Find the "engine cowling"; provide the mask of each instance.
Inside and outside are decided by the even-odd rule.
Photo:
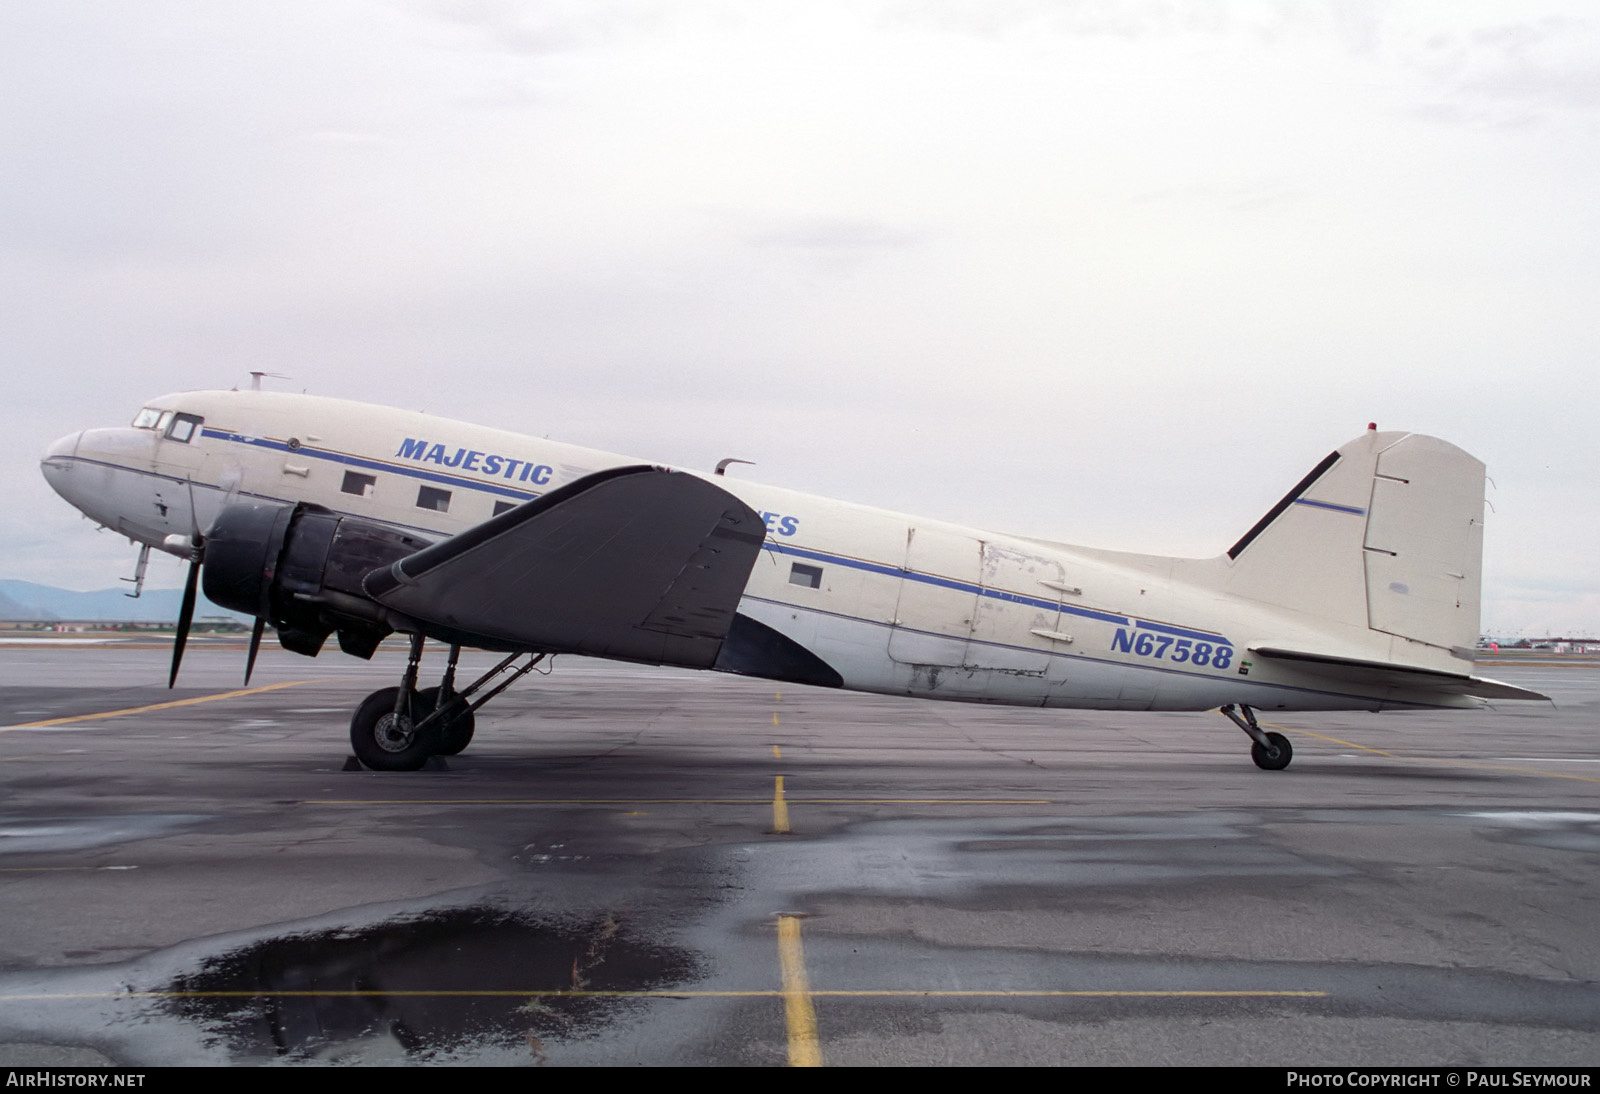
[[[394,614],[364,595],[362,579],[374,569],[384,567],[429,545],[433,541],[377,522],[341,515],[309,502],[291,506],[263,502],[234,504],[223,511],[205,538],[201,578],[205,595],[220,606],[265,619],[275,627],[283,647],[314,657],[330,634],[337,633],[342,651],[366,658],[371,657],[379,642],[396,628]]]

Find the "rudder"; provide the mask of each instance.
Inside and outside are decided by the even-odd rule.
[[[1228,593],[1328,621],[1421,643],[1469,660],[1478,636],[1483,514],[1484,464],[1452,444],[1424,435],[1371,430],[1328,456],[1220,559],[1226,569],[1223,585]]]
[[[1457,447],[1432,437],[1412,435],[1379,453],[1364,544],[1369,626],[1375,630],[1443,648],[1469,660],[1479,635],[1485,465]]]

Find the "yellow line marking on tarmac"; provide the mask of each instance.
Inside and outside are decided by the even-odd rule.
[[[791,1067],[819,1067],[823,1065],[814,1009],[802,948],[799,917],[791,915],[779,915],[777,929],[788,1042],[788,1062]]]
[[[1449,766],[1527,774],[1594,783],[1600,783],[1600,778],[1582,776],[1536,769],[1484,763],[1462,760],[1403,755],[1385,750],[1362,745],[1303,729],[1263,723],[1271,728],[1297,733],[1351,748],[1395,759]]]
[[[784,794],[784,777],[780,775],[775,777],[775,786],[772,804],[773,808],[773,827],[775,832],[779,834],[789,834],[790,828],[787,803]]]
[[[770,798],[657,798],[523,799],[305,799],[297,803],[307,805],[640,805],[686,804],[691,805],[724,804],[736,805],[767,804]],[[852,805],[1050,805],[1057,803],[1050,799],[923,799],[785,798],[791,804]]]
[[[775,744],[772,747],[773,758],[778,759],[782,758],[781,748]]]
[[[61,1000],[173,999],[178,998],[433,998],[635,998],[646,999],[789,998],[797,994],[806,998],[1308,998],[1329,998],[1332,993],[1321,990],[1093,989],[1071,990],[1037,989],[789,989],[674,990],[504,989],[388,990],[249,990],[25,993],[0,994],[0,1002],[35,1002]],[[793,921],[793,917],[780,917],[780,931],[785,920]]]
[[[203,696],[171,701],[132,708],[51,719],[0,727],[0,733],[22,729],[39,728],[139,714],[255,694],[322,681],[312,680],[300,680],[278,683]]]

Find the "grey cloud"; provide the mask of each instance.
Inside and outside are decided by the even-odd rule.
[[[1269,0],[1253,3],[1229,3],[1224,0],[1173,2],[1166,0],[1042,0],[915,0],[886,4],[881,17],[884,22],[932,27],[948,32],[987,36],[1034,31],[1089,38],[1108,38],[1132,41],[1191,35],[1223,36],[1244,35],[1270,43],[1305,34],[1334,33],[1351,53],[1370,53],[1381,37],[1382,21],[1373,0],[1329,0],[1325,3],[1304,3]]]
[[[1432,79],[1444,91],[1444,101],[1425,104],[1412,112],[1434,121],[1502,126],[1528,124],[1559,110],[1591,110],[1600,104],[1600,26],[1586,20],[1552,17],[1541,20],[1484,27],[1465,33],[1433,34],[1410,59],[1410,66]]]
[[[1120,0],[985,0],[944,0],[918,3],[892,3],[885,6],[881,15],[885,22],[936,27],[949,32],[989,35],[1036,28],[1065,34],[1133,39],[1198,29],[1213,30],[1229,21],[1225,6],[1218,4],[1125,3]]]
[[[1204,184],[1164,187],[1131,194],[1129,200],[1137,204],[1192,204],[1220,206],[1235,212],[1250,213],[1279,208],[1302,200],[1306,196],[1303,187],[1268,180],[1261,180],[1226,186]]]
[[[818,251],[857,252],[906,248],[918,245],[922,240],[916,234],[881,223],[862,219],[837,218],[812,220],[746,233],[745,239],[758,247],[787,247]]]
[[[408,6],[423,16],[480,34],[482,41],[499,51],[524,56],[560,53],[599,46],[643,34],[657,34],[694,9],[681,5],[593,0],[530,5],[509,0],[420,0]]]

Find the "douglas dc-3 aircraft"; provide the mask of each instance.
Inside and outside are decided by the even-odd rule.
[[[85,515],[143,545],[138,578],[151,546],[191,560],[168,684],[177,676],[200,576],[211,601],[255,616],[245,681],[269,622],[284,648],[314,657],[331,634],[344,652],[367,658],[392,631],[412,636],[403,682],[370,695],[352,716],[351,739],[359,760],[375,770],[413,770],[470,742],[475,710],[546,656],[564,653],[729,672],[810,685],[968,702],[1114,710],[1220,710],[1250,736],[1255,764],[1276,771],[1291,762],[1290,741],[1260,728],[1254,711],[1474,708],[1487,699],[1543,699],[1543,695],[1469,674],[1478,633],[1484,465],[1437,438],[1372,428],[1326,457],[1223,555],[1205,560],[1106,551],[978,530],[726,478],[651,465],[616,455],[404,411],[310,396],[258,391],[203,391],[156,398],[126,428],[93,429],[59,439],[41,461],[50,485]],[[496,668],[458,692],[454,672],[463,645],[507,653]],[[416,690],[425,637],[450,646],[440,685]]]

